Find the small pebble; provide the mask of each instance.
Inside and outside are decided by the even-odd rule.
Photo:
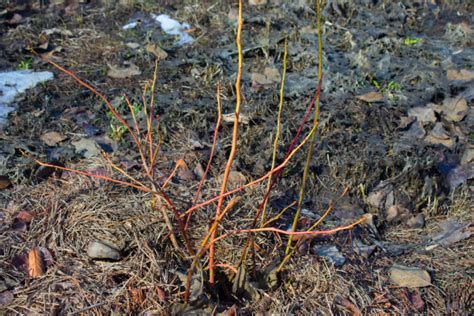
[[[121,256],[120,251],[113,247],[104,243],[95,241],[97,242],[92,242],[89,246],[87,250],[87,254],[90,258],[95,259],[100,259],[117,260],[121,259]]]

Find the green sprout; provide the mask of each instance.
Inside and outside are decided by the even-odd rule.
[[[115,116],[110,110],[106,114],[109,119],[110,123],[109,124],[111,130],[110,135],[110,137],[115,140],[121,140],[126,132],[127,130],[126,126],[123,125]],[[138,103],[132,103],[131,107],[133,112],[133,115],[136,116],[141,110],[142,106]],[[126,106],[124,104],[124,98],[120,98],[121,102],[117,105],[115,106],[119,112],[121,109],[125,109]]]
[[[400,91],[401,89],[400,85],[396,82],[392,81],[390,82],[389,82],[386,88],[389,90],[394,91]]]
[[[412,39],[408,37],[404,39],[404,44],[407,46],[411,46],[421,42],[423,40],[420,38],[416,38]]]
[[[376,79],[372,79],[372,83],[375,87],[376,88],[379,90],[381,89],[381,85]]]
[[[390,81],[388,84],[381,82],[374,78],[375,79],[371,79],[371,83],[375,88],[381,92],[397,91],[401,91],[401,85],[394,81]]]
[[[21,61],[18,65],[18,69],[21,70],[28,70],[32,68],[33,60],[32,58],[28,58],[26,59]]]
[[[468,136],[469,141],[474,141],[474,133],[470,133]]]

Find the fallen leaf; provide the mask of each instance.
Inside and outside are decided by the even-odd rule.
[[[40,139],[48,145],[48,146],[53,147],[57,145],[59,143],[67,139],[67,136],[61,134],[53,131],[54,132],[47,132],[40,136]]]
[[[436,122],[436,118],[434,110],[430,108],[426,107],[413,107],[415,108],[411,108],[408,112],[409,117],[415,117],[419,122],[423,123],[432,122]]]
[[[129,48],[134,49],[138,49],[140,46],[140,44],[133,42],[127,42],[125,45]]]
[[[380,183],[367,197],[367,203],[371,206],[378,209],[388,208],[394,204],[394,200],[393,185],[389,184]]]
[[[432,144],[436,145],[440,144],[448,148],[452,148],[455,144],[453,139],[451,139],[449,135],[445,129],[444,130],[443,123],[440,122],[436,123],[431,132],[425,137],[424,141],[430,144]]]
[[[28,230],[28,224],[20,219],[14,218],[12,222],[11,228],[15,231],[22,232],[24,232]]]
[[[70,31],[66,29],[56,28],[50,28],[52,29],[47,29],[42,31],[42,34],[49,36],[54,34],[58,34],[64,36],[73,36],[73,33]]]
[[[373,252],[376,248],[376,245],[370,245],[370,246],[365,244],[360,240],[358,238],[354,238],[353,241],[353,245],[354,251],[356,254],[365,258],[368,258]]]
[[[269,0],[249,0],[249,4],[251,5],[255,5],[254,6],[267,4],[267,1]]]
[[[228,176],[228,179],[227,184],[229,188],[230,189],[234,189],[239,187],[245,185],[247,181],[245,176],[240,172],[236,171],[231,171]],[[220,185],[223,182],[224,174],[222,174],[218,176],[218,181]]]
[[[0,176],[0,190],[4,189],[9,188],[12,184],[10,180],[7,176]]]
[[[230,308],[223,312],[222,313],[218,313],[217,316],[236,316],[238,315],[236,306],[234,303]]]
[[[148,44],[146,47],[146,51],[153,54],[158,58],[161,60],[166,59],[168,56],[167,52],[162,49],[159,45],[155,44]]]
[[[420,291],[417,289],[415,289],[415,292],[410,296],[410,300],[412,304],[412,305],[417,311],[421,312],[424,310],[425,304],[425,303],[422,298],[421,295]]]
[[[349,311],[352,316],[358,316],[362,315],[362,314],[359,308],[347,299],[344,298],[340,300],[339,303],[341,305]]]
[[[15,217],[15,218],[20,220],[26,223],[30,223],[35,216],[36,214],[25,211],[20,211]]]
[[[435,235],[431,239],[433,244],[438,244],[444,246],[448,246],[455,243],[468,238],[472,235],[472,232],[468,231],[470,224],[462,224],[456,221],[452,220],[445,220],[438,225],[443,231]]]
[[[474,80],[474,71],[466,69],[457,70],[455,69],[448,69],[447,72],[447,77],[449,80],[453,80],[466,81]]]
[[[269,80],[273,83],[279,83],[281,80],[281,76],[277,68],[270,67],[266,67],[264,70],[264,74],[268,80]]]
[[[184,182],[195,180],[195,175],[192,170],[186,169],[181,169],[177,172],[177,177],[182,181],[186,181]]]
[[[141,74],[141,72],[138,67],[132,63],[128,63],[126,67],[115,66],[110,64],[108,64],[109,70],[107,74],[109,77],[117,79],[122,79],[131,77],[136,76]]]
[[[456,167],[450,170],[447,175],[446,178],[447,183],[450,189],[453,190],[460,185],[467,182],[467,180],[474,178],[474,164],[464,164]]]
[[[333,263],[336,267],[340,267],[341,266],[345,263],[346,259],[336,246],[327,245],[323,245],[321,246],[317,246],[313,247],[313,250],[317,255],[326,259],[331,263]]]
[[[28,267],[28,273],[31,277],[36,278],[40,277],[41,276],[45,273],[46,269],[45,264],[43,260],[42,255],[38,247],[33,249],[31,249],[28,253],[28,259],[27,263]]]
[[[41,256],[42,258],[46,268],[47,268],[53,265],[54,263],[54,261],[52,255],[48,249],[44,247],[37,247],[41,253]]]
[[[380,102],[384,100],[384,96],[381,93],[372,91],[372,92],[367,93],[362,95],[357,96],[357,99],[370,103],[376,102]]]
[[[10,304],[13,301],[14,297],[13,293],[10,291],[2,291],[4,292],[0,292],[0,307],[6,306]]]
[[[428,272],[422,269],[414,267],[410,267],[394,264],[390,269],[390,278],[392,282],[399,286],[404,287],[412,288],[423,287],[431,285],[431,278]]]
[[[461,121],[466,115],[468,110],[468,108],[467,101],[462,97],[457,97],[455,98],[448,98],[443,101],[443,113],[446,119],[450,121],[457,122]]]
[[[281,76],[278,70],[279,69],[274,68],[266,67],[263,74],[261,73],[251,73],[252,87],[254,89],[267,88],[271,88],[276,84],[280,82],[281,78]]]
[[[28,257],[26,253],[24,253],[17,255],[13,256],[11,263],[17,270],[24,272],[28,272],[28,267],[27,263],[28,261]]]
[[[474,161],[474,144],[466,144],[461,160],[461,164],[468,164]],[[0,186],[1,188],[1,184]]]
[[[407,226],[411,228],[423,228],[425,224],[425,220],[424,215],[420,213],[416,216],[413,216],[407,220]]]
[[[159,287],[156,287],[155,290],[161,303],[167,302],[166,301],[166,295],[164,291]]]
[[[194,174],[201,179],[204,175],[205,171],[202,165],[198,162],[195,168],[194,169]]]
[[[414,140],[412,139],[420,139],[424,137],[425,137],[426,133],[425,128],[424,130],[423,125],[420,121],[416,120],[416,121],[412,123],[409,129],[405,132],[403,134],[406,138],[412,141]]]
[[[82,138],[82,139],[72,142],[72,144],[75,148],[76,153],[82,154],[84,157],[89,158],[95,156],[99,156],[101,151],[98,145],[95,141],[95,140],[87,138]]]
[[[7,19],[6,24],[11,26],[15,26],[24,22],[23,16],[17,13],[14,13],[12,17],[8,20]]]
[[[232,292],[236,295],[244,295],[249,297],[256,301],[260,299],[261,295],[257,289],[253,285],[249,280],[246,270],[245,265],[241,264],[238,268],[237,272],[232,285]]]
[[[385,214],[387,222],[397,222],[402,221],[407,218],[410,214],[409,210],[397,204],[391,206],[387,209]]]
[[[139,288],[137,288],[129,287],[128,289],[133,303],[138,305],[142,303],[143,302],[145,297],[143,289]]]
[[[223,121],[229,123],[233,123],[235,120],[235,113],[230,113],[226,114],[223,114],[222,117]],[[241,113],[239,115],[239,123],[244,124],[249,124],[250,120],[250,119],[248,116]]]
[[[398,129],[405,129],[407,127],[414,121],[414,117],[406,117],[404,116],[400,118],[400,120],[399,124]]]
[[[47,166],[39,166],[35,174],[36,181],[40,182],[45,180],[54,174],[59,178],[62,174],[62,170],[53,167]],[[61,162],[57,161],[51,161],[50,164],[55,165],[61,167],[66,167]]]

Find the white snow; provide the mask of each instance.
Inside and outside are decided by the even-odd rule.
[[[34,72],[30,70],[23,70],[19,71],[0,72],[0,127],[6,124],[8,115],[8,114],[16,109],[12,105],[17,95],[24,92],[28,89],[35,86],[39,83],[49,80],[53,78],[53,73],[49,72]]]
[[[159,22],[161,27],[164,32],[170,35],[178,35],[180,38],[177,45],[183,45],[188,44],[193,42],[193,38],[187,33],[183,31],[190,28],[190,25],[187,23],[181,23],[171,18],[167,15],[163,14],[157,15],[151,13],[152,18],[156,21]]]

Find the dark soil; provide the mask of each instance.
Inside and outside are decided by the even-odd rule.
[[[145,46],[156,43],[169,55],[159,62],[156,96],[162,142],[159,158],[160,176],[156,183],[163,183],[181,158],[189,169],[174,176],[166,190],[181,212],[189,208],[200,180],[196,167],[207,165],[217,118],[216,87],[220,82],[223,113],[234,113],[237,64],[236,33],[236,3],[229,1],[158,1],[161,5],[143,4],[130,7],[105,7],[93,3],[76,6],[0,5],[0,71],[16,69],[31,58],[30,69],[55,72],[55,78],[24,93],[0,136],[0,177],[12,184],[0,190],[0,313],[90,314],[119,313],[171,314],[227,312],[231,316],[234,303],[238,314],[271,313],[282,314],[381,313],[472,314],[473,267],[472,220],[474,179],[474,36],[473,3],[469,1],[357,1],[333,0],[323,6],[324,57],[320,123],[299,228],[304,231],[331,205],[335,207],[319,229],[350,224],[365,214],[373,214],[375,222],[327,237],[307,239],[281,272],[276,285],[270,285],[267,279],[284,254],[287,237],[272,233],[256,234],[256,249],[247,264],[247,289],[237,293],[231,289],[235,273],[223,267],[218,270],[218,284],[212,289],[207,282],[206,262],[203,258],[202,285],[191,304],[183,304],[183,275],[190,266],[189,258],[172,247],[161,213],[151,211],[148,194],[68,172],[55,172],[36,164],[33,158],[95,173],[115,175],[102,156],[77,151],[74,143],[89,138],[139,178],[138,154],[129,135],[116,135],[111,126],[118,127],[99,98],[31,52],[31,48],[87,81],[112,101],[126,94],[135,105],[141,103],[144,84],[153,77],[155,57]],[[233,169],[250,181],[270,171],[280,86],[279,80],[261,85],[252,74],[270,68],[282,73],[285,36],[289,51],[278,162],[282,161],[317,88],[317,39],[314,1],[272,1],[262,6],[251,6],[245,0],[243,36],[244,62],[242,85],[243,104],[242,115],[250,119],[239,127],[238,151]],[[287,165],[269,199],[269,216],[274,216],[297,199],[306,155],[302,151]],[[220,230],[249,228],[267,186],[266,182],[238,194],[240,199]],[[217,151],[200,200],[218,196],[220,180],[230,149],[233,124],[224,122],[219,132]],[[177,47],[175,36],[168,35],[150,21],[150,13],[165,14],[191,25],[194,43]],[[390,277],[393,264],[419,268],[429,273],[432,285],[412,288],[397,284]],[[237,267],[247,235],[235,235],[218,243],[218,263]],[[87,245],[96,240],[109,241],[122,251],[120,261],[94,261],[87,256]],[[196,212],[191,221],[193,243],[200,245],[216,208],[212,203]],[[31,279],[25,264],[26,252],[38,246],[47,260],[45,275]],[[106,76],[110,66],[128,63],[138,66],[142,74],[121,80]],[[291,207],[273,226],[287,230],[297,208]],[[45,133],[55,131],[67,138],[50,147],[41,138]],[[413,109],[431,110],[435,119],[414,118]],[[451,98],[465,99],[468,109],[448,108]],[[374,102],[363,98],[368,92],[378,92],[384,99]],[[140,19],[141,25],[124,31],[121,26]],[[322,255],[321,251],[334,245],[337,254]],[[15,12],[24,18],[19,24],[10,22]],[[303,130],[304,135],[312,128],[309,124]]]

